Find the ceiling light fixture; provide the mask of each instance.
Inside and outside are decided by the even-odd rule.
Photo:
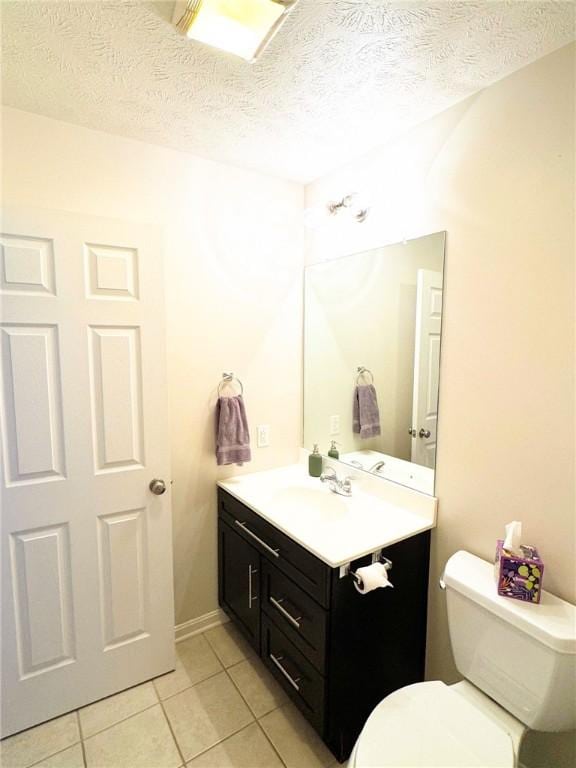
[[[254,61],[269,43],[298,0],[177,0],[172,19],[177,28],[189,38],[229,52],[241,57],[248,61]]]

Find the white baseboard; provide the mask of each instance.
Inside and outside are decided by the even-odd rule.
[[[185,639],[203,632],[212,627],[228,622],[229,618],[222,610],[218,609],[209,613],[175,626],[175,642],[177,643]]]

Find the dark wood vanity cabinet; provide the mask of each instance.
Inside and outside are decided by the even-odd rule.
[[[254,648],[272,674],[320,735],[339,761],[347,759],[368,716],[381,699],[396,689],[423,680],[424,672],[430,531],[384,548],[383,555],[393,563],[389,577],[395,588],[378,589],[366,595],[359,594],[351,577],[340,573],[341,568],[331,568],[224,490],[218,489],[219,582],[219,603]],[[352,569],[371,563],[371,555],[352,562]]]

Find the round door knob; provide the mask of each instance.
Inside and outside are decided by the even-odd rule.
[[[166,486],[165,482],[161,479],[154,479],[149,483],[149,488],[152,493],[156,495],[162,495],[166,490]]]
[[[428,430],[424,430],[422,427],[418,433],[420,438],[428,438],[431,436],[431,432]]]
[[[417,435],[416,431],[414,428],[410,427],[408,431],[408,434],[414,437]]]

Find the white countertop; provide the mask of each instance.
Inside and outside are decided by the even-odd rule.
[[[276,469],[240,476],[219,482],[218,485],[331,567],[338,567],[367,554],[435,527],[437,499],[362,473],[348,472],[353,478],[353,492],[351,497],[337,495],[318,479],[310,477],[304,464],[296,464]],[[340,477],[346,468],[336,463],[335,467]]]

